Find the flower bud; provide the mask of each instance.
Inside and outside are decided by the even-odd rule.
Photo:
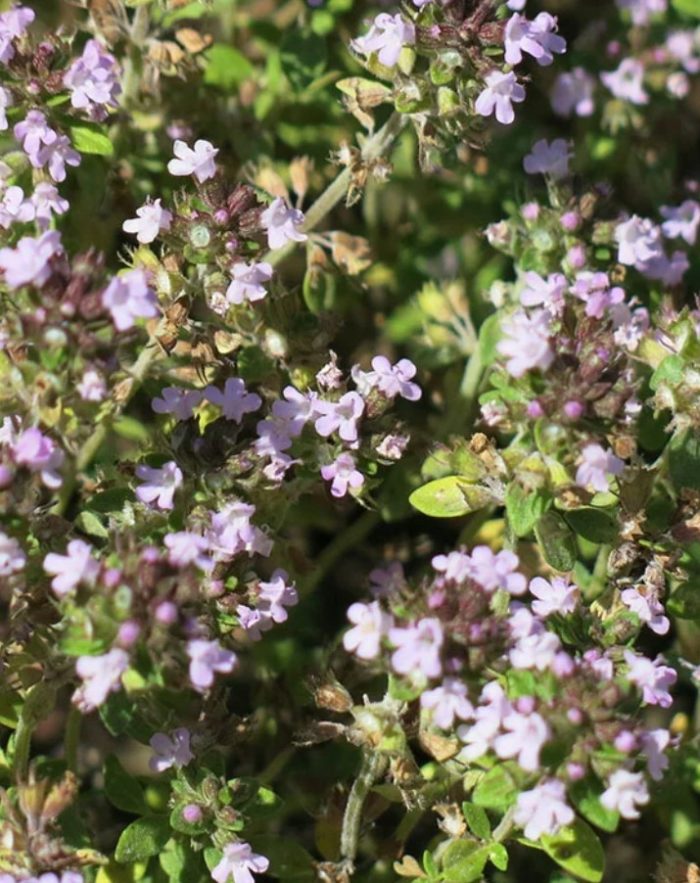
[[[187,804],[182,811],[182,817],[185,822],[189,824],[195,824],[201,821],[203,817],[202,809],[197,804]]]

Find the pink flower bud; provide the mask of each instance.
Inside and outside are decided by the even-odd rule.
[[[578,213],[574,211],[568,211],[561,216],[560,221],[562,227],[566,232],[571,232],[577,229],[580,223],[581,219]]]
[[[539,401],[535,399],[529,402],[527,406],[527,414],[530,418],[535,419],[541,418],[545,413],[543,408]]]
[[[120,584],[122,577],[122,573],[120,569],[116,568],[110,568],[105,571],[102,579],[103,583],[106,588],[114,589]]]
[[[190,824],[194,824],[200,822],[204,816],[201,809],[197,804],[187,804],[182,811],[182,817],[184,821]]]
[[[566,767],[568,776],[571,781],[578,781],[585,777],[586,771],[583,764],[571,762]]]
[[[575,725],[579,725],[583,722],[584,716],[580,709],[576,708],[572,708],[567,711],[567,717],[570,722]]]
[[[141,627],[138,622],[131,620],[127,620],[120,625],[118,632],[118,641],[122,646],[129,647],[133,645],[139,638],[141,631]]]
[[[614,745],[617,750],[628,754],[636,748],[637,742],[635,735],[631,731],[623,730],[617,736],[614,741]]]
[[[525,204],[521,208],[521,213],[524,220],[531,221],[537,220],[540,212],[540,205],[536,202],[530,202]]]
[[[10,467],[4,465],[0,465],[0,488],[6,488],[10,486],[13,480],[14,474]]]
[[[155,614],[155,619],[160,623],[164,625],[171,625],[177,621],[178,615],[178,609],[176,604],[170,601],[163,601],[156,607]]]
[[[572,420],[578,420],[583,414],[585,409],[583,404],[576,400],[569,400],[564,404],[563,409],[565,416]]]

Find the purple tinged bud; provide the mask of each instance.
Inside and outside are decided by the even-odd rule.
[[[131,620],[127,620],[120,625],[118,632],[118,641],[122,646],[129,647],[133,645],[139,638],[141,631],[141,627],[138,622]]]
[[[569,779],[574,782],[580,780],[585,777],[586,771],[584,765],[580,763],[571,762],[568,763],[566,768]]]
[[[539,217],[540,207],[537,202],[530,202],[522,205],[521,211],[523,219],[530,221],[535,221]]]
[[[578,213],[574,211],[568,211],[563,214],[560,219],[561,226],[565,231],[570,232],[575,231],[579,226],[581,219]]]
[[[237,237],[233,236],[226,241],[225,248],[228,252],[235,253],[238,249],[239,245],[239,241]]]
[[[539,401],[535,399],[529,402],[527,408],[527,415],[533,419],[537,419],[543,417],[545,413],[543,408]]]
[[[572,708],[567,711],[567,717],[570,722],[575,725],[580,725],[583,721],[583,714],[580,709],[576,708]]]
[[[565,416],[572,420],[578,420],[583,414],[585,409],[583,404],[579,401],[575,400],[569,400],[564,404],[563,409]]]
[[[552,670],[555,675],[560,678],[565,678],[571,676],[575,670],[575,665],[574,661],[570,655],[564,651],[561,651],[555,655],[552,665]]]
[[[164,601],[157,605],[155,612],[155,618],[160,624],[167,625],[171,625],[177,621],[178,617],[178,609],[176,604],[171,601]]]
[[[229,223],[230,217],[228,211],[225,209],[218,209],[214,214],[214,219],[216,223],[223,226]]]
[[[156,564],[160,559],[160,554],[159,549],[155,546],[147,546],[142,550],[141,557],[141,562],[149,564]]]
[[[14,474],[10,467],[4,465],[0,465],[0,488],[6,488],[11,485],[13,480]]]
[[[103,583],[106,588],[114,589],[120,584],[122,577],[122,573],[120,569],[116,568],[110,568],[105,571],[102,579]]]
[[[201,821],[203,817],[202,809],[197,804],[187,804],[182,811],[182,817],[184,821],[190,824],[195,824]]]
[[[614,745],[617,750],[625,753],[629,753],[637,748],[637,740],[635,736],[631,731],[623,730],[617,736],[614,741]]]
[[[567,261],[570,267],[575,270],[583,268],[586,263],[586,255],[585,248],[581,245],[574,245],[567,251]]]
[[[438,589],[432,591],[428,597],[428,607],[431,609],[435,609],[439,607],[444,603],[445,599],[445,594],[444,590]]]

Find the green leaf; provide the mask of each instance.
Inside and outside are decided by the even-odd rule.
[[[462,805],[463,813],[471,832],[476,836],[482,840],[488,840],[491,836],[491,825],[487,813],[482,807],[465,801]]]
[[[678,12],[696,18],[700,18],[700,0],[672,0],[672,5]]]
[[[503,766],[497,766],[492,769],[483,777],[474,790],[472,797],[473,803],[484,808],[504,811],[514,803],[518,793],[517,784],[508,770]]]
[[[500,314],[493,314],[486,319],[482,324],[480,328],[478,337],[481,363],[485,367],[491,365],[496,359],[498,355],[497,345],[502,336],[501,329],[501,318]]]
[[[688,429],[682,432],[674,434],[667,447],[670,476],[674,485],[677,489],[685,488],[700,489],[700,434]]]
[[[445,518],[458,517],[481,508],[492,500],[489,492],[480,486],[469,483],[459,476],[452,475],[432,481],[416,489],[409,497],[410,504],[421,513],[438,518]]]
[[[491,849],[490,845],[482,846],[477,841],[457,840],[448,846],[443,856],[443,879],[452,883],[471,883],[481,879],[483,871],[488,861]]]
[[[680,619],[696,620],[700,619],[700,580],[697,576],[682,584],[674,590],[666,604],[668,612]]]
[[[293,28],[287,31],[280,45],[280,56],[283,72],[295,89],[302,90],[316,79],[325,71],[327,56],[326,41],[318,35],[311,32]]]
[[[489,858],[493,865],[498,869],[502,871],[507,870],[509,858],[507,850],[503,844],[499,843],[494,843],[490,845]]]
[[[569,793],[574,804],[579,811],[588,821],[607,832],[614,832],[617,828],[620,818],[619,813],[607,809],[601,804],[600,799],[603,789],[599,781],[593,777],[588,777],[570,785]]]
[[[161,867],[168,877],[171,883],[193,883],[193,881],[206,878],[205,869],[202,861],[201,854],[194,853],[189,845],[177,840],[171,839],[160,854],[159,859]]]
[[[163,848],[170,838],[171,831],[168,819],[165,815],[140,818],[131,823],[120,835],[115,851],[115,859],[121,863],[127,863],[139,861],[160,853]]]
[[[245,56],[232,46],[217,43],[210,47],[204,54],[206,65],[204,73],[204,81],[207,85],[211,85],[219,87],[226,91],[233,91],[247,78],[253,74],[254,68]]]
[[[83,532],[94,537],[105,539],[109,537],[109,533],[102,523],[100,519],[95,513],[88,510],[84,510],[75,518],[75,525]]]
[[[510,526],[517,537],[521,538],[527,536],[534,528],[538,520],[549,508],[551,501],[551,495],[544,489],[530,490],[515,482],[508,487],[505,499],[506,513]]]
[[[266,835],[250,838],[255,851],[267,857],[270,862],[270,874],[287,883],[311,883],[317,879],[313,857],[302,847],[298,841],[273,835]]]
[[[92,154],[106,156],[112,156],[114,152],[113,142],[103,130],[99,126],[86,123],[71,124],[69,128],[72,144],[79,153],[86,154]]]
[[[672,386],[676,386],[682,382],[683,377],[686,366],[685,361],[681,356],[674,354],[665,358],[654,372],[649,382],[650,388],[655,392],[662,383],[667,383]],[[700,0],[697,0],[699,7],[700,5]]]
[[[603,876],[605,860],[603,848],[598,837],[588,824],[581,819],[577,819],[572,826],[562,829],[558,834],[549,836],[545,835],[540,839],[540,844],[546,853],[558,864],[568,872],[587,883],[599,883]]]
[[[574,568],[577,557],[577,550],[575,537],[571,529],[560,515],[555,510],[549,510],[538,521],[535,527],[535,534],[540,546],[545,561],[557,571],[568,571]]]
[[[612,543],[618,536],[618,525],[614,514],[607,510],[590,507],[583,508],[567,511],[563,515],[566,521],[576,534],[594,543]]]
[[[145,802],[142,788],[138,781],[125,770],[115,755],[109,755],[106,760],[104,773],[105,779],[105,794],[108,800],[117,808],[126,812],[141,815],[148,811]]]

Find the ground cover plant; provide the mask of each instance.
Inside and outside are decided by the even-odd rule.
[[[248,883],[270,879],[293,883],[596,881],[678,883],[700,879],[700,329],[698,235],[700,224],[700,3],[696,0],[376,0],[40,0],[0,8],[0,883]]]

